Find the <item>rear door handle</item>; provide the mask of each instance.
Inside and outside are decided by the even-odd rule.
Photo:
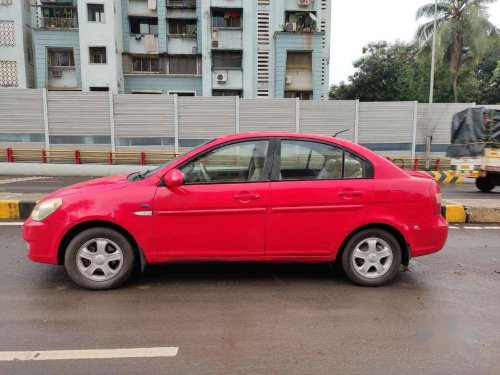
[[[255,200],[260,198],[260,196],[261,195],[257,194],[241,193],[243,194],[238,194],[233,197],[234,199],[242,201],[246,201]]]
[[[345,190],[347,191],[342,191],[338,193],[339,196],[344,198],[357,197],[361,196],[364,194],[360,191],[353,191]]]

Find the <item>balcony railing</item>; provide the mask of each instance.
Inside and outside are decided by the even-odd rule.
[[[179,8],[192,9],[196,8],[196,0],[167,0],[167,7],[175,8]]]
[[[38,27],[48,29],[73,29],[78,28],[78,18],[52,17],[43,17],[38,20]]]

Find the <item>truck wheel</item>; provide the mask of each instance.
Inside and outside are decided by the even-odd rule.
[[[477,188],[482,191],[485,192],[489,192],[495,188],[495,184],[494,180],[491,177],[487,176],[485,177],[477,178],[475,183]]]

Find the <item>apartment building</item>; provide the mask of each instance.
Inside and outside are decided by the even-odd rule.
[[[237,96],[247,98],[262,98],[266,97],[312,99],[316,100],[327,99],[329,86],[328,79],[331,0],[32,0],[31,12],[36,73],[36,86],[54,90],[111,91],[117,93],[152,94],[173,94],[189,96]]]
[[[33,56],[31,48],[31,34],[30,21],[29,17],[30,13],[29,1],[19,0],[0,0],[0,88],[29,88],[34,84],[33,79]]]
[[[123,92],[123,77],[121,69],[121,47],[120,0],[32,0],[31,9],[31,20],[35,61],[36,87],[52,90],[103,91]]]

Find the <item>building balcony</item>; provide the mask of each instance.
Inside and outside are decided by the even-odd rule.
[[[59,29],[78,29],[78,18],[51,17],[43,17],[38,19],[36,27],[46,29],[52,29],[50,30]]]
[[[74,29],[78,28],[78,14],[76,4],[70,1],[58,2],[39,1],[38,3],[32,6],[32,28],[51,29]]]
[[[318,31],[317,26],[317,20],[316,15],[312,12],[285,12],[285,23],[283,26],[282,31],[287,32],[312,33]]]
[[[147,0],[129,0],[128,3],[128,15],[139,16],[153,17],[157,17],[157,8],[151,9],[149,8]]]
[[[211,49],[214,50],[228,49],[229,50],[236,50],[243,49],[242,29],[231,29],[217,28],[213,28],[212,35]]]
[[[216,90],[239,90],[243,88],[243,70],[236,68],[213,68],[212,75],[212,88]]]
[[[198,52],[196,35],[187,37],[188,36],[176,35],[169,35],[167,39],[167,52],[172,55],[191,54],[197,54]]]
[[[196,0],[167,0],[166,5],[167,8],[188,9],[196,9]]]
[[[242,8],[243,6],[243,0],[211,0],[210,5],[212,6],[210,7],[225,8]]]
[[[158,35],[144,34],[130,34],[129,39],[129,52],[133,54],[154,54],[158,53],[159,48],[158,39]]]
[[[47,89],[52,90],[79,90],[78,84],[77,73],[75,67],[59,66],[48,66],[48,72]]]

